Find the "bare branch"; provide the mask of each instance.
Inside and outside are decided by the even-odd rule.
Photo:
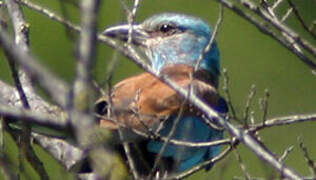
[[[57,124],[57,130],[59,125],[63,126],[65,122],[67,115],[61,111],[58,107],[51,105],[46,102],[38,96],[32,96],[28,98],[28,100],[32,108],[32,115],[25,110],[20,110],[17,108],[21,107],[21,101],[19,97],[16,89],[0,81],[0,103],[6,104],[6,105],[11,107],[5,107],[5,109],[2,109],[4,114],[9,116],[19,118],[16,120],[24,120],[28,122],[28,118],[32,118],[32,121],[39,121],[35,123],[40,125],[42,123],[46,125],[50,124],[54,126],[47,126],[52,128]],[[69,170],[72,166],[85,157],[83,153],[77,148],[64,141],[59,139],[49,138],[48,137],[33,133],[32,135],[35,139],[37,143],[41,145],[44,149],[50,153]]]
[[[37,172],[42,179],[48,179],[48,175],[42,163],[37,156],[34,151],[30,143],[31,131],[30,125],[22,121],[22,133],[18,142],[20,147],[19,150],[19,169],[22,173],[24,171],[24,167],[23,162],[25,158],[29,161],[32,166]],[[14,1],[6,0],[6,3],[11,20],[14,28],[16,45],[22,49],[27,54],[29,50],[28,45],[29,40],[28,37],[28,24],[25,22],[22,11],[18,4]],[[27,99],[26,93],[25,93],[24,89],[28,89],[27,90],[29,94],[35,94],[35,91],[32,84],[31,79],[28,75],[23,69],[17,70],[15,63],[11,56],[8,56],[8,60],[11,68],[15,84],[19,93],[20,98],[24,108],[30,109],[30,105]]]
[[[51,128],[58,130],[62,130],[66,128],[67,122],[66,124],[66,119],[55,119],[50,116],[47,115],[47,114],[35,112],[32,110],[20,109],[12,107],[8,107],[8,104],[4,104],[0,103],[0,114],[4,117],[16,119],[19,119],[29,124],[35,124]]]
[[[187,103],[187,98],[185,98],[185,99],[182,103],[178,114],[172,125],[171,129],[166,139],[166,141],[164,141],[163,145],[160,150],[157,157],[155,159],[154,165],[151,171],[149,177],[148,175],[148,179],[151,179],[158,167],[160,161],[162,157],[162,155],[166,149],[176,130],[176,129],[178,126],[178,124],[183,116],[185,104]],[[191,89],[190,87],[189,90]]]
[[[268,100],[270,95],[268,90],[266,88],[265,90],[265,94],[264,99],[263,97],[260,101],[261,108],[263,112],[262,121],[263,124],[265,124],[266,118],[267,120],[268,110]]]
[[[10,0],[6,0],[6,4],[8,8],[8,11],[10,15],[14,29],[15,35],[15,41],[16,45],[20,47],[24,52],[28,53],[29,51],[29,39],[28,35],[29,31],[29,25],[25,22],[23,14],[21,9],[18,4],[14,1]],[[24,71],[20,69],[19,72],[19,76],[17,73],[14,76],[16,83],[17,89],[19,90],[22,101],[25,107],[29,108],[28,102],[27,102],[25,90],[30,94],[35,93],[31,80],[31,79]],[[23,89],[22,87],[23,84]]]
[[[312,177],[315,178],[316,176],[316,165],[315,163],[311,158],[306,147],[302,141],[300,137],[298,138],[299,144],[299,145],[304,154],[305,159],[309,167],[312,174]]]
[[[252,179],[250,175],[247,171],[245,164],[244,164],[242,159],[239,153],[237,148],[234,148],[234,153],[240,167],[244,175],[246,180],[250,180]]]
[[[276,18],[269,16],[269,14],[255,5],[255,4],[248,0],[239,0],[240,3],[245,7],[258,15],[270,23],[276,28],[283,33],[284,33],[292,40],[296,43],[297,43],[312,54],[315,58],[316,56],[316,48],[312,46],[309,42],[300,37],[299,35],[284,24],[280,23],[280,21]]]
[[[56,138],[50,138],[46,136],[40,134],[32,133],[32,135],[35,139],[36,143],[37,143],[47,151],[64,166],[65,166],[67,170],[69,170],[73,168],[76,164],[84,158],[86,157],[86,156],[83,151],[76,147],[70,144],[63,140]]]
[[[293,0],[287,0],[287,1],[293,10],[294,13],[300,23],[305,30],[315,39],[316,39],[316,34],[314,33],[313,33],[312,29],[309,28],[306,24],[303,18],[299,12],[296,6],[292,1]]]
[[[196,166],[195,166],[187,171],[184,172],[179,174],[168,177],[165,179],[182,179],[189,176],[198,171],[204,168],[210,164],[213,164],[221,160],[227,156],[231,151],[232,150],[232,146],[230,146],[224,150],[218,155],[209,160],[202,163]]]
[[[300,60],[301,60],[312,69],[315,70],[316,68],[316,63],[314,62],[307,56],[303,53],[292,46],[292,42],[290,42],[287,40],[282,38],[273,31],[267,27],[267,24],[259,21],[252,16],[252,15],[248,14],[238,7],[232,3],[226,0],[217,0],[221,3],[226,7],[230,9],[235,13],[248,21],[252,24],[256,26],[260,31],[276,40],[278,42],[283,46],[300,58]],[[259,8],[251,3],[250,6],[248,3],[244,3],[246,7],[247,6],[249,5],[253,11],[259,11]],[[289,37],[293,38],[296,41],[303,41],[297,35],[296,33],[292,34],[292,31],[290,31],[292,36]],[[275,25],[276,26],[280,28],[278,28],[281,32],[284,27],[283,25]],[[266,18],[269,23],[270,19],[271,18]],[[311,52],[314,48],[309,48]],[[266,12],[264,16],[268,16]],[[288,30],[287,26],[286,28],[286,32]],[[272,21],[276,24],[274,21],[276,20],[271,20]],[[261,15],[261,11],[260,9],[260,13]],[[316,54],[316,49],[315,52]]]
[[[68,87],[65,82],[61,80],[54,75],[41,65],[30,55],[29,54],[24,52],[21,48],[15,45],[9,37],[7,33],[0,31],[0,43],[5,52],[7,56],[11,58],[15,61],[19,63],[24,70],[33,78],[31,79],[35,79],[39,81],[41,86],[49,93],[54,101],[63,107],[65,107],[66,102],[65,97],[67,97]]]
[[[93,0],[91,1],[81,0],[81,29],[79,45],[79,56],[77,66],[77,72],[73,90],[74,100],[69,112],[73,126],[75,131],[76,139],[83,150],[88,152],[88,156],[92,162],[92,166],[94,170],[100,178],[110,176],[115,157],[109,146],[105,148],[102,146],[95,144],[91,144],[91,136],[94,136],[94,130],[97,126],[92,113],[92,107],[94,99],[92,90],[91,77],[96,51],[96,37],[97,17],[99,5],[99,0]],[[105,140],[109,140],[111,138],[109,133]]]
[[[260,130],[264,128],[276,126],[286,125],[290,125],[296,123],[306,122],[311,121],[316,121],[316,114],[308,114],[306,115],[299,115],[287,116],[278,118],[274,118],[269,120],[266,120],[264,124],[261,123],[254,126],[249,129],[249,131],[256,131]]]
[[[32,2],[27,0],[16,0],[20,3],[25,6],[38,12],[43,15],[47,16],[47,17],[64,25],[69,29],[72,29],[78,32],[80,31],[80,27],[71,23],[71,22],[58,15],[50,10]]]
[[[291,151],[292,153],[292,151],[294,148],[293,144],[292,146],[291,146],[285,150],[279,159],[281,161],[285,161],[285,160],[288,156]]]
[[[195,71],[197,71],[199,67],[201,62],[204,58],[205,54],[210,51],[217,35],[218,31],[218,29],[223,21],[224,9],[220,3],[219,9],[219,13],[217,21],[214,28],[213,32],[207,45],[204,49],[204,51],[202,52],[197,60],[197,62],[195,66]]]
[[[256,86],[253,84],[251,87],[247,100],[245,108],[244,116],[243,119],[245,127],[247,128],[249,124],[248,123],[249,115],[249,111],[253,100],[256,93]]]
[[[285,14],[281,19],[280,21],[283,23],[284,22],[285,22],[288,17],[289,17],[293,10],[293,8],[289,8]]]
[[[140,0],[134,0],[134,3],[133,8],[131,12],[126,9],[127,11],[127,18],[129,26],[128,36],[128,40],[127,41],[126,46],[130,46],[130,45],[132,41],[133,26],[132,26],[134,22],[138,8],[140,4]],[[139,175],[136,169],[136,165],[131,154],[131,152],[129,146],[127,142],[124,142],[123,145],[124,150],[133,176],[135,179],[139,179]],[[121,139],[124,139],[123,135],[120,125],[119,127],[119,134]],[[135,97],[136,99],[139,97]],[[112,101],[111,104],[112,106]]]
[[[230,83],[230,79],[228,75],[227,69],[225,69],[223,70],[224,82],[223,89],[225,93],[226,97],[227,98],[225,98],[228,105],[231,113],[232,115],[231,119],[235,120],[241,123],[241,122],[237,116],[235,109],[232,102],[231,94],[229,88]]]
[[[227,138],[225,139],[218,140],[209,142],[194,142],[184,141],[173,139],[168,140],[168,138],[157,133],[155,133],[151,131],[145,133],[135,129],[131,129],[134,133],[147,139],[152,139],[156,141],[163,141],[163,142],[167,141],[171,144],[182,146],[193,147],[208,147],[222,145],[226,145],[231,144],[231,140]],[[126,127],[124,124],[120,123],[117,124],[121,127]],[[116,122],[116,120],[113,120],[113,122]]]
[[[283,0],[278,0],[272,5],[271,9],[272,7],[272,10],[274,10],[281,4]]]

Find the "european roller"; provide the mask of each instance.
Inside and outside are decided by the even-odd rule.
[[[208,51],[204,52],[210,40],[212,34],[212,30],[206,22],[198,18],[182,14],[164,13],[150,17],[140,24],[132,24],[132,34],[129,34],[131,25],[126,24],[114,26],[106,29],[103,34],[109,37],[115,38],[125,43],[131,35],[132,39],[131,43],[139,49],[148,59],[151,67],[157,74],[166,76],[183,88],[189,89],[189,85],[193,91],[206,103],[218,112],[222,114],[227,113],[228,109],[225,101],[219,94],[217,90],[220,71],[220,53],[216,42],[214,41],[211,47]],[[150,153],[141,158],[151,167],[154,161],[147,160],[154,159],[161,150],[163,146],[164,142],[156,139],[146,139],[134,132],[136,131],[152,135],[157,134],[164,137],[168,136],[177,118],[180,118],[176,126],[171,139],[191,142],[206,142],[223,139],[223,131],[217,126],[212,127],[206,124],[203,115],[199,110],[187,102],[184,97],[180,96],[170,87],[148,72],[145,72],[140,74],[126,79],[116,84],[112,90],[111,97],[105,96],[98,100],[96,106],[97,110],[102,116],[100,122],[100,126],[117,131],[119,127],[124,132],[126,140],[141,145],[140,151]],[[161,155],[165,163],[164,168],[172,172],[182,172],[189,169],[198,164],[212,158],[220,153],[220,146],[204,147],[191,147],[176,145],[169,143]],[[108,115],[109,102],[111,102],[111,116]],[[200,58],[199,68],[194,69]],[[181,108],[184,112],[179,114]],[[207,169],[213,165],[211,164]]]

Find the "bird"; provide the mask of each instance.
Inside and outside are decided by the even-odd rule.
[[[148,18],[141,23],[115,25],[105,29],[102,34],[124,43],[129,42],[134,46],[148,59],[151,69],[159,76],[166,76],[182,88],[190,89],[207,104],[220,114],[224,116],[228,111],[228,107],[224,98],[219,94],[218,89],[220,70],[220,53],[216,40],[212,43],[211,48],[206,51],[206,47],[209,43],[213,32],[209,25],[202,19],[189,15],[174,13],[161,13]],[[175,122],[179,118],[178,123],[175,127],[171,139],[182,141],[197,142],[207,142],[223,139],[223,129],[216,123],[216,119],[206,119],[200,111],[182,97],[177,92],[151,73],[145,72],[125,79],[117,83],[110,92],[100,98],[96,102],[96,111],[99,116],[100,126],[116,132],[120,129],[126,137],[124,141],[137,143],[142,145],[141,151],[149,153],[151,158],[157,157],[164,145],[163,141],[141,137],[137,132],[160,135],[166,137],[170,134]],[[219,154],[221,150],[221,146],[203,147],[189,147],[168,143],[160,156],[166,160],[168,171],[178,173],[185,171]],[[212,122],[215,126],[209,126],[206,121]],[[210,169],[214,164],[210,164],[206,169]],[[150,165],[153,166],[153,160]]]

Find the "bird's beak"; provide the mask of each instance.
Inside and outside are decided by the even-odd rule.
[[[148,33],[145,31],[144,30],[141,25],[135,25],[123,24],[125,25],[120,25],[111,27],[104,30],[102,34],[106,36],[107,36],[119,39],[122,41],[127,42],[129,38],[131,31],[131,42],[136,45],[146,46],[145,45],[146,40],[150,37]],[[132,32],[131,30],[132,27]]]

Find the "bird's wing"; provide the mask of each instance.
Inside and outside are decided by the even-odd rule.
[[[106,97],[100,98],[105,101],[112,102],[112,114],[110,117],[124,126],[134,128],[138,130],[145,131],[149,128],[153,128],[163,120],[172,115],[176,115],[183,104],[184,98],[178,95],[175,90],[174,90],[164,83],[149,73],[146,72],[136,76],[128,78],[118,83],[114,88],[111,97],[111,101]],[[193,69],[177,68],[173,68],[161,72],[166,75],[180,86],[186,88],[192,87],[192,91],[205,100],[208,104],[216,106],[220,97],[217,92],[215,87],[210,84],[195,78],[191,81],[190,74]],[[115,129],[118,127],[116,122],[110,120],[110,118],[104,117],[101,121],[101,126]],[[198,111],[187,104],[183,107],[187,109],[186,113],[195,113]]]

